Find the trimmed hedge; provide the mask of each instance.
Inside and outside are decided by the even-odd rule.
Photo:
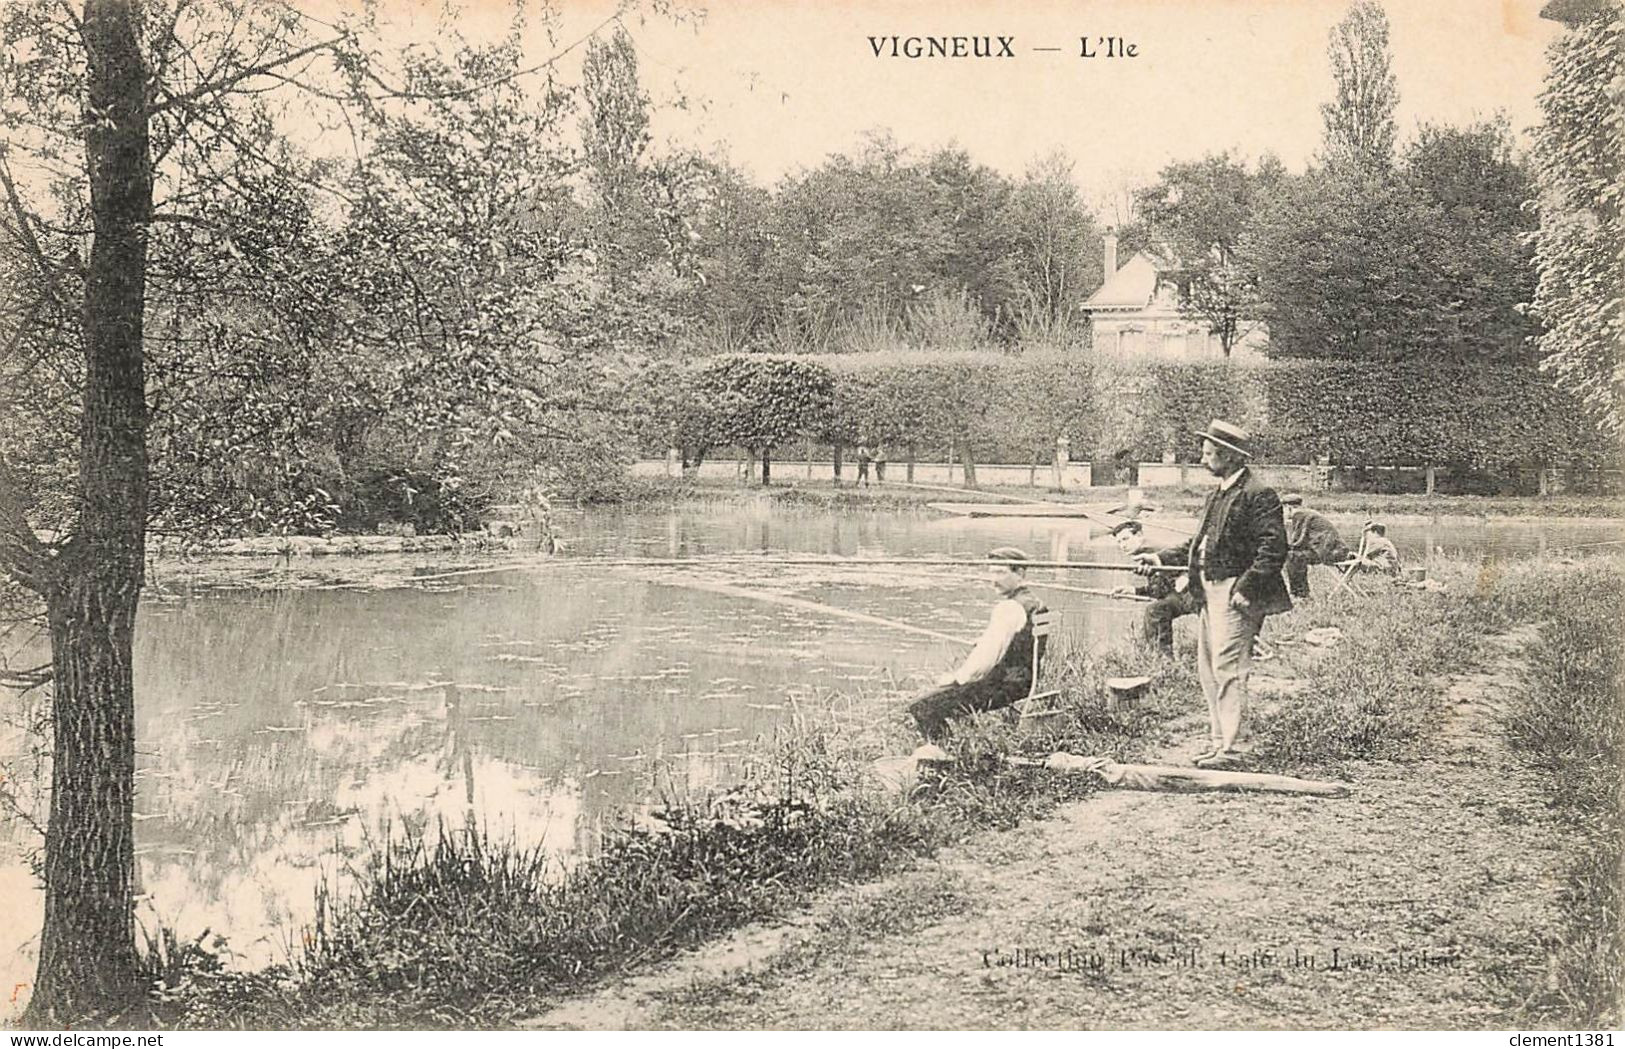
[[[641,427],[649,451],[662,450],[674,441],[689,455],[730,444],[760,452],[799,438],[835,446],[880,442],[893,450],[949,447],[969,461],[1048,462],[1059,436],[1068,437],[1074,459],[1149,461],[1172,449],[1182,461],[1193,461],[1199,448],[1191,433],[1217,415],[1251,428],[1270,462],[1307,462],[1322,456],[1340,465],[1434,465],[1478,469],[1540,464],[1599,468],[1616,466],[1619,452],[1585,418],[1574,398],[1531,367],[1466,368],[1422,363],[1394,367],[1296,361],[1260,363],[1135,361],[1094,354],[966,352],[885,352],[798,357],[735,356],[653,364],[645,373]]]

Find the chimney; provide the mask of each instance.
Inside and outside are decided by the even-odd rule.
[[[1117,238],[1113,229],[1109,227],[1104,236],[1104,263],[1103,280],[1109,280],[1117,271]]]

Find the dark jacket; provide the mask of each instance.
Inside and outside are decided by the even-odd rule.
[[[1292,514],[1287,526],[1287,540],[1289,550],[1304,553],[1312,563],[1335,564],[1348,558],[1350,552],[1334,526],[1322,515],[1312,510],[1300,508]]]
[[[1148,597],[1154,600],[1160,600],[1177,592],[1176,582],[1177,576],[1172,573],[1158,573],[1151,576],[1144,582],[1134,588],[1134,593],[1139,596]]]
[[[1277,492],[1258,481],[1247,468],[1227,491],[1215,490],[1209,494],[1202,513],[1198,535],[1180,545],[1158,552],[1163,564],[1190,565],[1190,591],[1200,596],[1203,574],[1216,580],[1239,577],[1236,587],[1260,613],[1266,615],[1289,611],[1292,606],[1282,575],[1287,549],[1285,526]]]

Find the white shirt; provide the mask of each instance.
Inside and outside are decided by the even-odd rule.
[[[1027,624],[1027,615],[1025,607],[1014,599],[1005,598],[994,605],[988,626],[962,664],[953,674],[955,684],[965,684],[986,676],[1002,659],[1014,638]]]

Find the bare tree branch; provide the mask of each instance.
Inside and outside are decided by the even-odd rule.
[[[0,147],[0,183],[7,193],[8,201],[16,222],[18,239],[38,268],[51,298],[60,306],[66,306],[67,300],[58,285],[55,269],[44,252],[34,232],[33,225],[25,209],[12,177],[4,155],[4,149]]]
[[[164,100],[148,108],[149,115],[155,115],[211,96],[230,92],[236,85],[255,78],[268,75],[280,68],[323,50],[331,50],[346,38],[340,37],[301,48],[270,61],[247,67],[216,82],[206,82],[194,90],[177,95],[171,95],[164,91]]]

